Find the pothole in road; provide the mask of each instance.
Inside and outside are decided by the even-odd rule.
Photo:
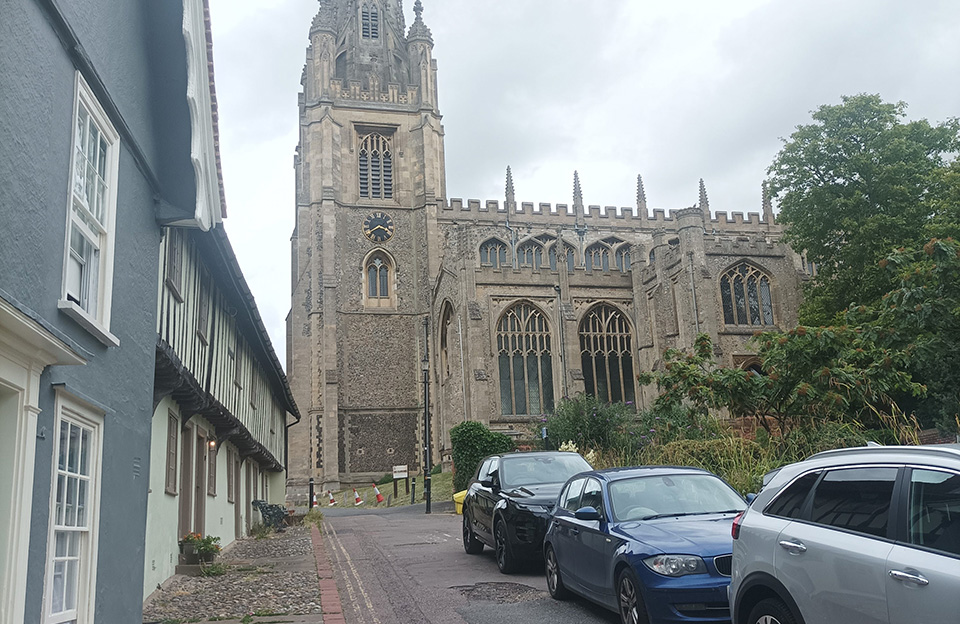
[[[470,586],[458,586],[452,588],[458,590],[470,600],[496,602],[501,604],[514,603],[539,599],[543,597],[543,592],[528,586],[516,583],[508,583],[493,582],[489,583],[480,583]]]

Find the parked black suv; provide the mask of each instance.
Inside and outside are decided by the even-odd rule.
[[[562,486],[574,474],[592,469],[588,462],[577,453],[553,451],[514,453],[491,456],[482,461],[474,478],[469,485],[463,505],[463,544],[467,554],[479,554],[485,544],[495,549],[498,567],[502,573],[508,574],[515,570],[522,561],[541,561],[543,539],[550,514]]]

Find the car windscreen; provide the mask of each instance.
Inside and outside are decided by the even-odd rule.
[[[502,458],[500,475],[501,487],[506,489],[532,485],[563,483],[570,477],[580,472],[591,470],[591,466],[580,456],[576,454],[564,454],[562,455],[537,455],[506,457]]]
[[[713,475],[705,474],[672,474],[644,476],[617,480],[610,483],[609,490],[612,514],[616,521],[648,520],[660,517],[740,512],[747,507],[744,499],[725,482]]]

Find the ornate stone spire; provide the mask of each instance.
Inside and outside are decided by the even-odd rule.
[[[581,186],[578,173],[575,169],[574,174],[573,197],[573,202],[574,208],[579,208],[581,211],[583,207],[583,202]]]
[[[515,209],[516,205],[515,198],[514,184],[510,166],[507,166],[506,173],[505,197],[506,207],[508,210]]]
[[[415,18],[414,22],[410,27],[408,35],[408,41],[419,40],[424,40],[429,42],[432,46],[433,42],[431,30],[424,24],[422,17],[423,8],[421,0],[415,0],[414,6]]]
[[[641,175],[638,174],[637,179],[637,209],[640,217],[645,219],[647,216],[647,200]]]
[[[772,200],[770,194],[768,185],[766,181],[761,183],[762,189],[762,209],[763,221],[769,224],[774,223],[774,218],[772,206]]]
[[[704,182],[702,178],[699,181],[699,202],[698,206],[704,213],[705,217],[710,218],[710,213],[709,202]]]
[[[311,27],[311,32],[319,30],[326,30],[335,33],[337,28],[337,20],[341,2],[338,0],[319,0],[320,6],[318,12],[314,18]]]

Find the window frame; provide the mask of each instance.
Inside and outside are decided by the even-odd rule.
[[[555,369],[552,328],[548,315],[539,307],[526,300],[520,300],[506,307],[497,320],[494,332],[500,403],[500,415],[504,418],[529,417],[552,412],[556,404]],[[511,411],[505,411],[508,403]]]
[[[182,233],[176,228],[171,227],[166,228],[165,271],[164,281],[167,286],[178,303],[183,303],[182,289],[183,257]]]
[[[110,332],[115,243],[115,230],[119,168],[120,137],[103,108],[79,71],[75,75],[73,111],[71,118],[71,152],[68,176],[64,250],[61,281],[61,294],[56,306],[106,346],[119,346],[119,339]],[[103,180],[104,193],[100,207],[102,214],[98,217],[82,202],[75,189],[76,172],[78,165],[77,129],[80,121],[81,107],[87,116],[88,124],[95,125],[105,146],[103,153]],[[95,293],[89,293],[91,275],[81,277],[81,289],[87,289],[87,303],[77,303],[68,292],[71,279],[72,242],[74,230],[92,246],[91,238],[96,237],[98,258],[95,276]],[[83,220],[95,219],[99,232],[93,231]],[[92,312],[89,297],[95,297]]]
[[[770,273],[764,269],[747,260],[741,260],[730,266],[718,276],[717,289],[720,305],[718,310],[724,326],[745,328],[772,327],[777,326],[777,318],[774,293],[775,285]],[[757,309],[758,322],[753,322],[750,282],[753,278]],[[737,289],[738,281],[743,295],[743,311],[739,308],[737,297]],[[764,285],[769,302],[765,305],[763,291]],[[746,272],[740,272],[743,267]]]
[[[356,131],[357,135],[356,154],[357,192],[360,199],[365,201],[396,202],[397,194],[395,159],[394,155],[397,150],[394,145],[395,129],[379,127],[358,127]],[[371,157],[374,152],[380,156],[376,161]]]
[[[954,476],[960,475],[957,469],[944,466],[911,464],[907,465],[901,476],[903,485],[902,492],[902,512],[900,517],[904,519],[897,524],[899,532],[895,537],[906,547],[950,558],[960,559],[960,552],[954,552],[914,542],[913,529],[911,517],[914,503],[913,496],[914,474],[919,471],[942,473]],[[960,522],[959,518],[953,522]]]
[[[227,475],[227,503],[235,503],[236,499],[236,482],[235,484],[236,473],[235,456],[236,454],[232,447],[228,446],[226,451]]]
[[[217,460],[219,453],[218,446],[215,441],[215,432],[208,433],[207,444],[208,446],[206,455],[207,459],[207,475],[206,493],[208,496],[217,497]],[[212,444],[209,442],[215,442]]]
[[[168,416],[167,445],[166,452],[165,493],[171,495],[176,496],[178,492],[177,484],[178,470],[180,432],[179,419],[173,410],[168,410]]]
[[[51,453],[51,488],[44,572],[42,619],[43,624],[57,624],[74,620],[81,622],[93,622],[95,612],[99,530],[100,493],[101,487],[104,415],[102,411],[58,389],[55,398],[55,416],[54,429],[56,442]],[[85,507],[88,519],[86,530],[82,533],[79,554],[76,609],[52,613],[56,548],[56,536],[58,531],[56,490],[59,473],[59,462],[61,426],[64,422],[91,430],[89,458],[90,466],[88,499]],[[70,530],[74,527],[63,526],[61,532],[82,532]]]
[[[635,329],[627,313],[612,302],[602,301],[588,308],[577,322],[577,338],[585,392],[590,393],[592,384],[592,395],[603,401],[635,402],[637,394],[636,389],[636,374],[638,363],[634,355]],[[606,384],[604,397],[600,395],[598,376],[601,371]],[[614,378],[614,370],[609,367],[615,359],[618,364],[616,371],[618,375]],[[614,396],[613,380],[618,382],[619,396]],[[619,345],[620,349],[610,348]]]
[[[397,304],[397,271],[396,264],[391,255],[381,248],[375,248],[364,259],[361,269],[362,300],[364,308],[369,310],[384,309],[395,309]],[[371,287],[370,272],[375,269],[377,274],[376,296],[371,295]],[[387,296],[382,296],[382,289],[385,284],[387,291]],[[380,266],[375,265],[379,260]]]

